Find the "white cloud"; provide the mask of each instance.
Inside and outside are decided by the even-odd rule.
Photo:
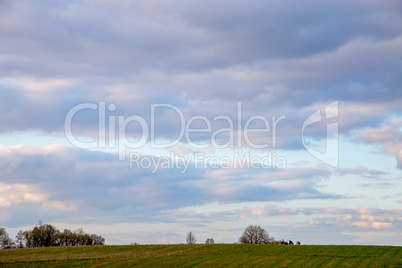
[[[48,195],[39,191],[34,185],[24,184],[8,184],[0,183],[0,207],[13,207],[23,202],[30,203],[42,203],[48,199]]]
[[[78,82],[71,79],[58,78],[53,78],[47,79],[43,78],[23,77],[4,77],[0,80],[6,81],[11,87],[20,89],[21,90],[28,91],[31,93],[40,93],[50,91],[58,91],[67,89],[72,87],[78,84]]]

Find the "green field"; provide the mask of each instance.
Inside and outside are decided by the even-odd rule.
[[[106,267],[110,266],[117,267],[137,266],[158,267],[252,267],[372,267],[402,267],[402,247],[380,246],[315,246],[263,245],[214,244],[216,245],[146,245],[124,246],[105,246],[71,247],[24,249],[0,250],[0,266],[5,267],[75,267],[79,266],[92,267]]]

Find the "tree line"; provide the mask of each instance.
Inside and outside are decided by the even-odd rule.
[[[243,244],[275,244],[294,245],[293,240],[286,241],[283,239],[276,241],[274,237],[270,237],[267,231],[258,225],[251,225],[247,226],[237,242]],[[189,232],[186,237],[187,244],[193,244],[197,241],[195,236],[193,232]],[[215,244],[214,239],[208,238],[204,244]],[[299,245],[301,244],[298,240],[295,245]]]
[[[0,248],[20,248],[27,247],[31,248],[36,247],[65,246],[81,246],[104,245],[105,239],[101,236],[94,234],[86,234],[81,227],[73,232],[70,230],[66,229],[62,232],[50,224],[40,224],[39,226],[35,226],[32,230],[24,231],[20,230],[13,241],[4,228],[0,227]],[[244,231],[237,242],[244,244],[278,244],[293,245],[292,239],[288,241],[282,240],[276,240],[272,237],[269,236],[268,232],[258,225],[249,225]],[[189,232],[186,237],[186,242],[189,244],[195,244],[197,241],[193,232]],[[213,244],[215,243],[213,238],[208,238],[204,244]],[[298,240],[295,245],[301,245]]]
[[[62,232],[52,225],[48,224],[40,224],[42,225],[36,226],[31,230],[25,231],[20,230],[13,241],[4,228],[0,227],[0,248],[21,248],[26,247],[30,248],[37,247],[66,246],[81,246],[104,245],[105,239],[101,236],[94,234],[86,234],[81,227],[74,232],[68,229],[64,229]]]

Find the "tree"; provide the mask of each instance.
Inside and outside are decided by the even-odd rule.
[[[24,239],[26,247],[34,247],[33,242],[33,238],[32,231],[26,231],[22,234],[24,235]]]
[[[16,236],[15,241],[17,245],[18,248],[23,248],[24,246],[24,232],[21,230],[20,229]]]
[[[93,234],[91,235],[92,241],[92,245],[104,245],[105,241],[105,240],[102,236],[98,236],[98,235]]]
[[[64,231],[59,233],[60,245],[63,246],[72,246],[73,244],[73,234],[70,230],[66,229],[64,229]]]
[[[241,237],[239,238],[239,242],[245,244],[265,244],[270,243],[269,235],[263,228],[258,225],[249,225],[244,231]]]
[[[14,246],[14,243],[12,239],[10,239],[8,234],[5,229],[6,228],[0,227],[0,248],[10,248]]]
[[[86,235],[82,228],[79,228],[74,232],[77,238],[77,245],[82,245],[80,246],[86,245],[86,238],[85,234]]]
[[[208,238],[205,243],[206,244],[215,244],[214,239],[212,238]]]
[[[41,230],[42,228],[42,236],[43,246],[47,247],[60,245],[58,241],[60,236],[59,234],[60,232],[53,226],[49,224],[45,224],[40,226]]]
[[[187,235],[186,240],[188,245],[189,244],[195,244],[197,240],[196,239],[195,235],[191,232],[190,231]]]
[[[26,232],[24,236],[26,241],[27,247],[42,247],[59,246],[61,242],[60,239],[60,231],[58,230],[53,226],[49,224],[42,224],[42,225],[34,227],[32,231]]]

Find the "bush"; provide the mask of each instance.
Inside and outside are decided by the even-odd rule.
[[[206,244],[215,244],[214,239],[212,238],[208,238],[205,243]]]

